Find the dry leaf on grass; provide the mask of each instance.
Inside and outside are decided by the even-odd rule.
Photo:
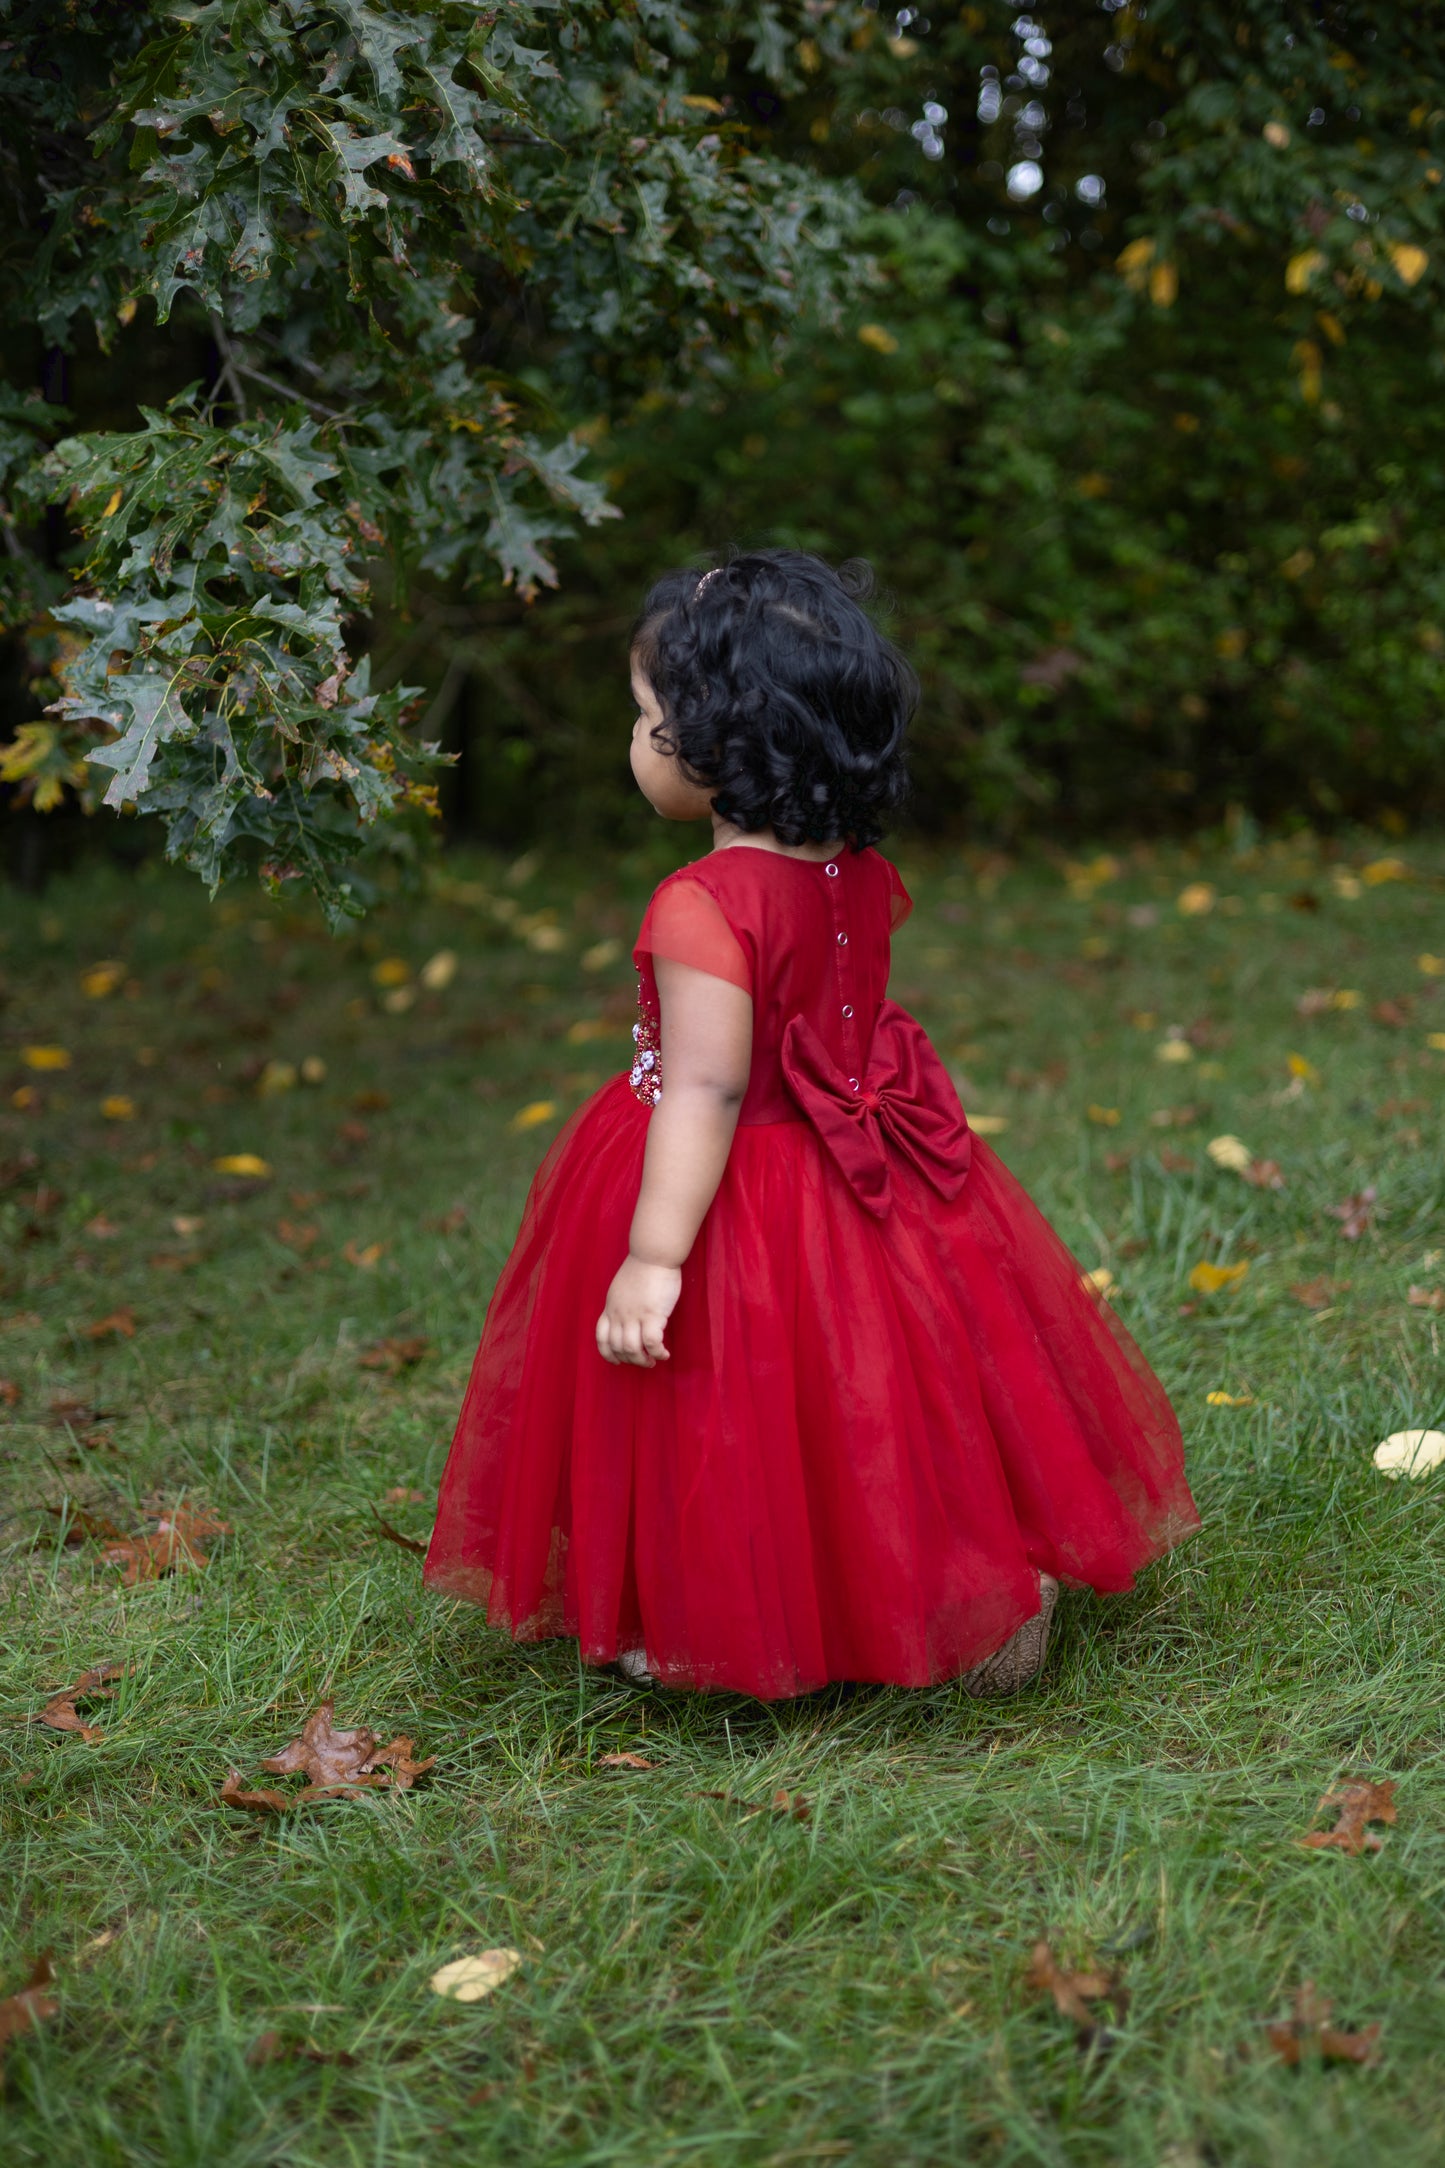
[[[383,1502],[392,1504],[405,1503],[427,1503],[431,1494],[402,1486],[396,1486],[386,1493]]]
[[[46,1992],[56,1978],[50,1952],[38,1956],[26,1985],[16,1992],[0,2000],[0,2068],[2,2068],[6,2044],[18,2034],[32,2029],[55,2016],[58,2006],[56,1998]]]
[[[177,1504],[174,1508],[161,1508],[155,1516],[159,1525],[154,1533],[127,1536],[108,1542],[102,1554],[105,1562],[122,1566],[124,1585],[132,1587],[141,1582],[155,1580],[167,1572],[203,1568],[210,1560],[204,1545],[213,1536],[232,1533],[231,1525],[203,1508]]]
[[[1341,1220],[1341,1232],[1344,1239],[1358,1240],[1374,1222],[1377,1194],[1376,1185],[1369,1185],[1365,1189],[1346,1198],[1340,1203],[1327,1208],[1329,1215]]]
[[[1445,1432],[1432,1429],[1415,1429],[1392,1434],[1378,1444],[1372,1456],[1374,1466],[1393,1481],[1403,1475],[1411,1480],[1424,1475],[1445,1461]]]
[[[294,1222],[283,1217],[277,1224],[275,1231],[277,1240],[303,1256],[313,1247],[319,1235],[319,1227],[313,1223]]]
[[[1407,1299],[1409,1306],[1436,1312],[1445,1312],[1445,1287],[1436,1287],[1430,1288],[1413,1284],[1408,1288]]]
[[[362,1270],[372,1270],[377,1266],[386,1246],[380,1240],[361,1245],[351,1238],[343,1245],[343,1255],[348,1263]]]
[[[85,1336],[92,1340],[114,1337],[135,1338],[136,1322],[132,1309],[128,1306],[116,1310],[84,1328]]]
[[[18,1405],[22,1397],[22,1389],[17,1382],[7,1377],[0,1377],[0,1405],[13,1408]]]
[[[376,1513],[373,1507],[373,1517],[376,1521],[379,1534],[385,1539],[413,1554],[424,1556],[428,1548],[427,1543],[405,1535]]]
[[[1232,1289],[1240,1285],[1247,1276],[1250,1268],[1248,1260],[1226,1265],[1200,1260],[1191,1270],[1188,1276],[1188,1285],[1197,1293],[1208,1295]]]
[[[468,1216],[464,1207],[459,1204],[448,1209],[445,1213],[425,1221],[424,1225],[432,1231],[444,1234],[458,1233],[467,1227]]]
[[[92,1514],[87,1510],[71,1505],[68,1510],[63,1539],[65,1546],[77,1545],[88,1539],[111,1541],[124,1540],[123,1531],[106,1516]],[[48,1505],[43,1509],[57,1519],[67,1514],[67,1507]]]
[[[1047,1940],[1041,1940],[1034,1946],[1025,1984],[1036,1993],[1051,1995],[1059,2014],[1075,2025],[1080,2045],[1108,2042],[1109,2034],[1091,2005],[1100,2002],[1108,2003],[1121,2022],[1129,2008],[1129,1994],[1117,1972],[1085,1971],[1072,1973],[1059,1965]]]
[[[127,1675],[132,1667],[127,1664],[108,1662],[86,1671],[70,1686],[58,1692],[29,1720],[53,1729],[78,1734],[86,1744],[94,1743],[104,1735],[101,1727],[86,1723],[77,1712],[76,1703],[81,1700],[111,1698],[115,1689],[106,1682]]]
[[[383,1371],[392,1376],[397,1376],[416,1365],[430,1350],[432,1343],[424,1335],[404,1338],[387,1337],[372,1344],[357,1357],[358,1368]]]
[[[1282,1191],[1286,1186],[1282,1170],[1278,1162],[1272,1159],[1252,1159],[1248,1165],[1238,1170],[1245,1181],[1256,1188]]]
[[[775,1813],[784,1814],[798,1821],[805,1822],[811,1819],[811,1806],[804,1794],[780,1788],[774,1792],[770,1805]]]
[[[1280,2061],[1295,2067],[1308,2057],[1367,2065],[1376,2062],[1381,2027],[1377,2022],[1355,2033],[1328,2024],[1332,2002],[1316,1993],[1313,1982],[1305,1981],[1295,1994],[1293,2015],[1287,2020],[1261,2021],[1269,2049]]]
[[[435,1765],[436,1757],[415,1758],[412,1738],[402,1734],[383,1747],[370,1727],[337,1728],[333,1723],[334,1703],[327,1700],[308,1719],[301,1733],[277,1755],[262,1760],[260,1767],[272,1774],[303,1774],[311,1781],[293,1794],[269,1789],[247,1791],[240,1770],[230,1771],[220,1794],[221,1802],[258,1814],[284,1813],[324,1797],[344,1796],[365,1789],[405,1790]]]
[[[604,1754],[598,1757],[598,1767],[624,1769],[640,1771],[651,1771],[657,1766],[654,1762],[638,1754],[630,1752],[615,1752]]]
[[[1396,1783],[1392,1780],[1377,1784],[1365,1779],[1350,1779],[1323,1796],[1317,1812],[1333,1806],[1339,1809],[1336,1825],[1332,1830],[1310,1832],[1299,1840],[1309,1848],[1342,1850],[1353,1855],[1382,1849],[1383,1839],[1366,1825],[1375,1821],[1392,1825],[1398,1820],[1394,1799]]]
[[[433,1974],[429,1983],[434,1993],[460,2002],[469,2003],[483,1999],[509,1978],[523,1963],[521,1953],[512,1948],[493,1948],[451,1961]]]
[[[1348,1290],[1352,1283],[1348,1281],[1335,1282],[1323,1274],[1309,1281],[1290,1284],[1289,1292],[1298,1301],[1311,1311],[1321,1311],[1331,1306],[1341,1292]]]

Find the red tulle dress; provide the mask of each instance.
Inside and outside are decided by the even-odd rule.
[[[912,907],[895,866],[870,848],[822,864],[743,843],[716,850],[663,880],[647,908],[634,954],[640,986],[634,1062],[573,1113],[544,1157],[490,1304],[447,1466],[424,1574],[432,1588],[474,1601],[519,1640],[572,1634],[590,1663],[638,1650],[662,1683],[781,1698],[839,1679],[928,1685],[974,1667],[1040,1608],[1039,1571],[1104,1592],[1126,1590],[1139,1569],[1197,1526],[1174,1411],[1137,1347],[1026,1193],[966,1122],[953,1084],[920,1024],[886,996],[891,933]],[[687,1261],[666,1338],[672,1357],[650,1369],[604,1362],[594,1340],[610,1281],[626,1255],[651,1110],[666,1085],[653,957],[661,954],[745,987],[754,1002],[751,1072],[727,1166]]]

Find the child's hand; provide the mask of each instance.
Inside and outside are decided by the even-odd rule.
[[[671,1359],[663,1338],[664,1328],[680,1294],[682,1277],[680,1268],[648,1263],[629,1256],[615,1275],[607,1294],[606,1306],[596,1326],[598,1352],[606,1361],[654,1368],[657,1361]]]

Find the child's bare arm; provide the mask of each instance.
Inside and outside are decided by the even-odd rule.
[[[650,1367],[668,1356],[662,1333],[680,1292],[682,1267],[722,1178],[750,1071],[753,1002],[744,990],[713,975],[658,956],[654,961],[660,1006],[663,1091],[650,1116],[640,1191],[630,1233],[629,1256],[613,1279],[597,1330],[598,1349],[605,1359]]]

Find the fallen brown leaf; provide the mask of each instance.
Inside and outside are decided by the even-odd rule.
[[[377,1240],[360,1246],[354,1239],[349,1239],[343,1246],[343,1255],[349,1264],[364,1270],[374,1269],[383,1254],[385,1245]]]
[[[402,1734],[384,1746],[370,1727],[337,1728],[333,1723],[334,1703],[327,1700],[309,1717],[300,1735],[275,1756],[263,1759],[260,1766],[272,1774],[304,1773],[310,1781],[291,1795],[273,1790],[244,1791],[241,1771],[231,1770],[220,1793],[222,1803],[260,1814],[282,1813],[317,1800],[377,1788],[405,1790],[435,1765],[436,1755],[416,1759],[412,1738]]]
[[[424,1335],[406,1338],[384,1338],[372,1344],[358,1356],[358,1368],[383,1371],[395,1376],[416,1365],[430,1350],[432,1343]],[[351,1262],[362,1262],[359,1258]]]
[[[1192,1171],[1196,1163],[1193,1155],[1179,1152],[1168,1146],[1160,1148],[1157,1156],[1161,1164],[1167,1172],[1180,1173]]]
[[[385,1539],[414,1554],[424,1556],[428,1548],[427,1544],[405,1535],[396,1529],[373,1510],[379,1533]]]
[[[1318,1994],[1312,1981],[1305,1981],[1295,1994],[1293,2015],[1287,2020],[1264,2021],[1265,2037],[1273,2054],[1288,2065],[1297,2066],[1310,2054],[1326,2061],[1340,2061],[1366,2065],[1376,2062],[1381,2026],[1377,2023],[1353,2033],[1328,2024],[1332,2001]]]
[[[51,1954],[46,1951],[37,1958],[26,1986],[0,2001],[0,2065],[3,2065],[5,2047],[10,2039],[54,2017],[58,2008],[57,1999],[46,1991],[56,1979]]]
[[[85,1336],[93,1340],[114,1337],[135,1338],[136,1324],[132,1309],[127,1306],[113,1312],[84,1328]]]
[[[1289,1291],[1292,1296],[1310,1310],[1319,1311],[1331,1306],[1341,1292],[1348,1290],[1352,1283],[1348,1281],[1335,1282],[1326,1275],[1321,1275],[1309,1281],[1291,1284]]]
[[[652,1761],[638,1754],[629,1752],[606,1753],[598,1757],[598,1766],[602,1767],[646,1771],[653,1770],[657,1765]]]
[[[122,1566],[124,1585],[131,1586],[158,1578],[168,1571],[203,1567],[210,1561],[204,1543],[215,1535],[231,1533],[231,1525],[201,1508],[182,1505],[157,1512],[158,1526],[154,1533],[124,1536],[107,1544],[102,1556],[106,1562]]]
[[[1047,1941],[1042,1939],[1034,1946],[1025,1984],[1036,1993],[1052,1995],[1057,2011],[1076,2026],[1082,2046],[1107,2034],[1090,2004],[1101,2001],[1109,2003],[1120,2020],[1126,2014],[1130,1997],[1116,1972],[1072,1972],[1060,1967]]]
[[[386,1111],[392,1103],[390,1094],[383,1090],[373,1089],[364,1089],[354,1094],[350,1102],[352,1109],[358,1113]]]
[[[1411,1021],[1411,1001],[1406,997],[1402,999],[1383,999],[1375,1003],[1371,1010],[1372,1020],[1389,1028],[1398,1029],[1408,1028]]]
[[[1286,1185],[1279,1163],[1272,1159],[1252,1159],[1248,1165],[1240,1170],[1243,1179],[1256,1188],[1282,1191]]]
[[[272,1789],[247,1790],[243,1788],[244,1780],[241,1771],[232,1768],[223,1784],[220,1795],[220,1802],[255,1814],[285,1813],[295,1804],[294,1796]]]
[[[77,1713],[76,1704],[80,1700],[110,1698],[115,1691],[106,1681],[127,1675],[132,1666],[118,1663],[104,1663],[83,1673],[73,1684],[54,1695],[32,1720],[55,1730],[76,1733],[89,1745],[103,1736],[102,1727],[87,1724]]]
[[[19,1404],[22,1397],[22,1389],[17,1382],[4,1376],[0,1381],[0,1405],[12,1408]]]
[[[1104,1164],[1108,1172],[1115,1174],[1121,1173],[1129,1167],[1135,1155],[1132,1149],[1117,1150],[1104,1153]]]
[[[84,1430],[101,1421],[111,1419],[115,1411],[104,1411],[79,1398],[67,1396],[60,1396],[49,1401],[47,1414],[49,1422],[57,1427]]]
[[[383,1502],[392,1504],[403,1503],[427,1503],[430,1494],[403,1486],[397,1486],[386,1492]]]
[[[284,1245],[303,1255],[313,1247],[319,1235],[319,1228],[313,1223],[296,1222],[283,1218],[276,1224],[276,1238]]]
[[[1445,1312],[1445,1287],[1429,1288],[1412,1284],[1407,1291],[1407,1302],[1410,1306],[1437,1312]]]
[[[192,1269],[201,1261],[201,1252],[193,1250],[154,1253],[147,1260],[148,1269],[154,1271],[178,1273]]]
[[[321,1193],[313,1191],[291,1190],[288,1194],[288,1200],[294,1211],[304,1213],[318,1204],[321,1200]]]
[[[457,1205],[425,1223],[431,1230],[445,1234],[461,1232],[468,1225],[468,1216],[464,1207]]]
[[[772,1811],[786,1815],[804,1823],[811,1819],[811,1805],[801,1792],[778,1788],[774,1793],[771,1802]]]
[[[1373,1223],[1377,1194],[1376,1185],[1369,1185],[1365,1189],[1346,1198],[1339,1204],[1328,1207],[1328,1213],[1341,1221],[1341,1232],[1344,1239],[1358,1240]]]
[[[1186,1128],[1196,1126],[1202,1121],[1202,1109],[1192,1104],[1156,1109],[1149,1117],[1150,1126],[1158,1128]]]
[[[1381,1850],[1383,1841],[1367,1824],[1376,1820],[1392,1826],[1398,1818],[1394,1799],[1396,1784],[1393,1780],[1379,1784],[1363,1779],[1351,1779],[1322,1797],[1317,1812],[1333,1805],[1339,1809],[1336,1825],[1332,1830],[1310,1832],[1299,1841],[1307,1847],[1323,1849],[1334,1848],[1356,1855],[1366,1850]]]

